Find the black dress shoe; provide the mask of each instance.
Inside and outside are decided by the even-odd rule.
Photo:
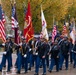
[[[42,68],[42,66],[39,67]]]
[[[51,73],[53,71],[49,70],[47,71]]]
[[[59,69],[62,70],[62,68]]]
[[[1,73],[3,71],[1,70],[0,70]]]
[[[27,69],[31,71],[31,68],[29,68]]]
[[[7,65],[2,66],[5,68],[6,66]]]
[[[15,72],[18,74],[20,74],[20,71]]]

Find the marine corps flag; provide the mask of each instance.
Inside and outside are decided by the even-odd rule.
[[[30,8],[30,3],[29,1],[27,11],[25,17],[26,15],[25,19],[24,32],[24,36],[26,40],[26,42],[28,42],[33,38],[34,34],[34,30],[32,25],[32,21]]]

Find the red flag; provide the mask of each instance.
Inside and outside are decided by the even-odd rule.
[[[28,42],[32,39],[34,34],[34,30],[32,24],[32,20],[30,8],[30,3],[29,1],[28,6],[25,19],[24,32],[24,36],[26,40],[26,42]]]

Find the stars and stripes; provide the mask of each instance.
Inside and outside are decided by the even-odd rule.
[[[65,22],[64,22],[62,34],[62,36],[68,36],[67,28]]]
[[[16,11],[16,4],[15,2],[13,6],[12,4],[12,18],[11,16],[12,23],[11,21],[12,25],[12,29],[14,30],[15,34],[14,33],[15,39],[14,40],[16,44],[18,44],[20,39],[19,38],[19,27],[17,18]]]
[[[12,18],[11,16],[12,22],[12,29],[15,29],[13,28],[18,27],[18,24],[16,14],[15,3],[13,7],[12,5]]]
[[[5,20],[3,11],[1,5],[0,6],[0,37],[4,43],[6,40],[5,28],[4,23],[5,25]]]
[[[57,29],[56,25],[54,25],[52,33],[52,42],[54,42],[55,37],[57,34]]]

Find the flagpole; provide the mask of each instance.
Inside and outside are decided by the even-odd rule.
[[[54,16],[53,14],[53,26],[54,24],[54,20],[55,22]]]
[[[69,27],[70,25],[70,13],[69,15]]]
[[[0,0],[0,4],[1,4],[1,0]]]
[[[18,27],[15,26],[15,43],[18,44],[17,40],[18,36]],[[14,0],[14,6],[16,3],[16,1]]]
[[[18,26],[15,26],[14,30],[15,36],[15,40],[14,40],[17,45],[18,43]],[[14,0],[14,6],[16,3],[16,1]]]

